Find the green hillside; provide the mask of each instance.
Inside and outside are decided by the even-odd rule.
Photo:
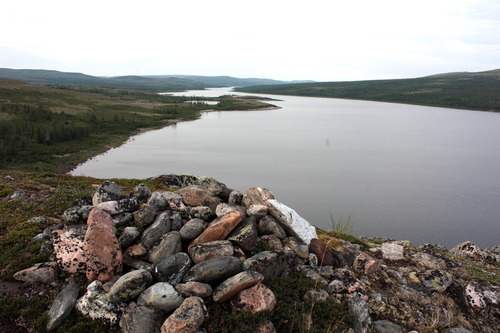
[[[239,88],[238,91],[254,93],[339,98],[363,100],[379,101],[442,107],[500,112],[500,69],[490,71],[473,73],[468,72],[443,74],[411,79],[376,80],[364,81],[338,82],[326,82],[280,85]]]
[[[56,85],[51,87],[4,79],[0,79],[0,168],[19,168],[46,171],[66,171],[76,164],[123,142],[132,135],[146,128],[160,128],[172,122],[195,119],[199,116],[199,111],[207,109],[228,110],[242,110],[266,107],[271,106],[251,99],[226,96],[218,98],[204,98],[203,100],[219,101],[219,104],[209,106],[204,103],[186,103],[187,97],[171,96],[122,88]]]

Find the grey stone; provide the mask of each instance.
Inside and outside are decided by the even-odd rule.
[[[286,252],[279,253],[268,251],[262,251],[244,261],[243,266],[243,270],[250,270],[257,271],[264,275],[265,279],[269,279],[279,277],[285,277],[290,275],[295,269],[296,263],[295,256],[289,256],[285,254]]]
[[[119,199],[121,193],[121,189],[119,185],[111,181],[104,181],[99,187],[95,193],[92,199],[93,206],[97,206],[99,203],[108,201],[117,200]]]
[[[188,282],[176,285],[175,288],[182,296],[187,297],[196,296],[204,298],[212,295],[213,291],[212,287],[208,284],[199,282],[191,281],[192,282]]]
[[[53,282],[57,280],[57,275],[59,271],[57,263],[53,262],[46,262],[42,263],[38,263],[31,267],[15,273],[13,276],[14,279],[21,281],[32,283],[42,283],[47,284]]]
[[[183,303],[184,299],[175,289],[172,285],[166,282],[158,282],[148,288],[142,292],[137,301],[137,304],[141,306],[146,306],[155,308],[165,312],[170,312],[176,309]]]
[[[274,235],[278,237],[280,239],[284,239],[286,238],[286,234],[285,230],[281,227],[274,217],[273,217],[269,215],[263,217],[259,220],[258,227],[258,231],[260,235]]]
[[[352,266],[356,257],[353,253],[348,252],[344,251],[332,251],[333,256],[337,265],[341,267],[348,266]]]
[[[199,218],[203,220],[204,221],[208,221],[213,215],[213,214],[209,207],[205,206],[195,206],[197,207],[193,207],[190,211],[190,215],[194,218]]]
[[[128,246],[138,238],[140,234],[139,230],[135,227],[126,227],[119,236],[118,241],[122,249],[126,248]]]
[[[249,216],[255,215],[258,216],[266,216],[268,212],[268,209],[266,205],[251,205],[246,208],[246,214]]]
[[[152,223],[154,219],[155,215],[155,213],[153,209],[149,206],[145,205],[136,211],[132,213],[134,220],[135,225],[139,227],[144,227]]]
[[[195,281],[209,283],[220,282],[242,271],[243,269],[243,264],[238,258],[231,256],[226,256],[228,257],[216,258],[207,260],[195,265],[184,275],[183,282]]]
[[[245,219],[236,229],[232,231],[228,238],[228,240],[234,243],[239,246],[242,250],[247,251],[252,251],[256,248],[258,236],[256,224],[256,220],[257,216],[252,216]]]
[[[115,226],[118,227],[125,226],[129,224],[133,221],[133,217],[132,213],[128,212],[124,212],[124,213],[113,215],[112,218]]]
[[[374,332],[381,333],[404,333],[403,329],[398,325],[390,321],[386,320],[379,320],[373,322],[372,329]]]
[[[158,281],[163,282],[167,282],[175,286],[180,283],[184,275],[192,266],[192,262],[188,254],[183,252],[179,252],[167,258],[161,259],[154,263],[151,270],[153,277]]]
[[[180,195],[176,193],[165,191],[166,192],[162,192],[162,194],[164,198],[168,205],[169,209],[173,210],[184,211],[186,210],[186,206],[184,204]]]
[[[246,215],[245,210],[243,207],[226,203],[221,203],[217,205],[215,213],[217,217],[220,217],[236,211],[241,213],[242,217]]]
[[[214,241],[193,245],[188,248],[189,255],[195,264],[197,264],[203,261],[210,259],[223,257],[228,256],[232,256],[234,252],[234,248],[231,242],[227,240],[223,240],[219,241]]]
[[[308,259],[309,253],[309,247],[306,245],[301,243],[298,238],[292,237],[286,237],[282,242],[283,246],[287,247],[297,254],[298,257],[304,259]]]
[[[360,296],[356,296],[352,298],[349,298],[348,303],[349,311],[353,317],[352,320],[354,331],[357,333],[368,333],[370,330],[371,322],[371,318],[369,314],[369,309],[367,304]]]
[[[158,191],[154,191],[151,195],[147,201],[148,206],[149,206],[155,211],[159,211],[167,209],[168,205],[168,204],[162,192]]]
[[[54,329],[61,325],[64,320],[68,317],[75,305],[77,301],[79,290],[78,284],[71,282],[57,295],[50,308],[48,312],[48,319],[46,327],[47,331]]]
[[[177,253],[181,252],[182,248],[182,243],[180,235],[178,231],[172,231],[162,236],[160,243],[156,246],[151,249],[148,253],[148,262],[149,260],[152,264],[160,259],[166,258]]]
[[[153,223],[142,233],[140,241],[145,248],[149,250],[154,245],[159,242],[162,236],[167,233],[171,230],[171,211],[165,211],[157,215]]]
[[[448,328],[444,330],[443,329],[442,333],[473,333],[473,332],[467,329],[463,328]]]
[[[151,263],[138,259],[130,257],[123,257],[122,259],[122,263],[127,266],[128,266],[137,270],[141,269],[148,270],[148,271],[151,269],[152,265]]]
[[[107,300],[114,303],[119,302],[127,301],[133,299],[141,293],[151,284],[152,280],[152,276],[148,271],[144,270],[134,270],[122,276],[114,283],[109,292],[107,296]]]
[[[143,202],[147,201],[152,194],[152,192],[147,185],[146,185],[142,183],[140,184],[139,184],[133,189],[132,194],[135,197],[140,201]]]
[[[201,219],[199,218],[195,218],[190,220],[181,228],[179,232],[182,239],[187,241],[192,240],[199,236],[206,228],[208,224]]]
[[[241,205],[243,197],[243,195],[241,192],[237,191],[233,190],[235,191],[231,191],[228,198],[228,203],[236,205]]]
[[[125,312],[121,318],[119,323],[122,333],[138,333],[159,332],[161,326],[166,318],[166,315],[161,311],[157,309],[144,306],[137,306],[128,311]]]

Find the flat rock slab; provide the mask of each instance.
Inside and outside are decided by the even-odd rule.
[[[87,228],[86,224],[85,225],[72,228],[66,228],[62,230],[55,230],[52,232],[53,246],[57,262],[60,268],[65,271],[71,273],[86,273],[86,260],[85,253],[83,249],[83,244]]]
[[[100,280],[98,281],[106,282],[115,276],[121,273],[122,267],[122,255],[119,243],[112,229],[107,225],[100,223],[93,223],[88,227],[83,244],[86,260],[86,276],[89,281]]]
[[[230,241],[226,240],[222,240],[218,241],[213,241],[196,245],[192,245],[188,248],[188,252],[192,260],[196,264],[209,259],[219,258],[227,256],[232,256],[234,252],[234,247]]]
[[[208,226],[206,230],[190,244],[193,245],[219,240],[224,240],[239,224],[243,220],[243,216],[239,211],[235,211],[230,213],[216,219]]]
[[[238,258],[231,256],[225,257],[206,260],[194,266],[184,275],[183,282],[195,281],[209,283],[221,281],[226,279],[242,271],[243,269],[243,264]]]
[[[383,260],[389,260],[396,261],[403,260],[405,259],[404,254],[404,247],[401,245],[396,244],[392,243],[383,243],[381,246]]]
[[[13,275],[13,278],[17,280],[32,283],[42,283],[47,284],[53,282],[57,280],[57,275],[59,271],[57,263],[53,262],[47,262],[43,263],[39,263],[31,267],[18,272]]]
[[[222,283],[214,290],[213,299],[216,302],[224,302],[228,300],[236,294],[242,290],[250,288],[264,280],[264,276],[258,272],[254,271],[245,271],[233,276],[226,280]]]
[[[315,228],[306,220],[299,215],[296,211],[280,202],[274,199],[270,199],[266,201],[270,214],[278,220],[278,221],[288,233],[296,237],[305,244],[308,245],[313,238],[318,238]]]
[[[67,286],[57,295],[50,308],[48,312],[48,319],[46,327],[47,331],[54,329],[61,325],[63,321],[67,318],[76,304],[78,296],[79,290],[79,285],[73,282]]]

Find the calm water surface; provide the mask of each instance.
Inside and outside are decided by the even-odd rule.
[[[283,202],[294,209],[314,225],[328,229],[332,226],[331,219],[346,221],[349,215],[357,235],[380,236],[411,240],[416,244],[426,242],[445,244],[449,248],[468,239],[483,247],[500,244],[500,120],[500,114],[375,102],[336,99],[278,96],[270,96],[281,100],[273,103],[283,108],[278,110],[256,111],[205,112],[199,120],[182,123],[135,136],[122,146],[90,160],[73,170],[72,174],[108,178],[115,177],[142,178],[171,173],[187,173],[212,176],[232,188],[242,191],[255,186],[267,187]],[[183,94],[211,97],[229,93],[228,87],[199,92],[192,91]]]

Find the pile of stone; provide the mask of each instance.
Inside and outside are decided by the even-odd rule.
[[[58,327],[74,308],[86,315],[109,325],[118,325],[123,332],[204,332],[209,319],[206,305],[210,302],[228,303],[234,311],[264,312],[274,310],[276,301],[273,291],[266,286],[266,281],[273,278],[290,276],[299,272],[316,281],[319,287],[304,296],[318,302],[334,298],[347,303],[353,318],[351,332],[403,332],[420,327],[431,332],[437,327],[449,327],[448,332],[469,332],[480,327],[482,332],[499,332],[500,289],[497,285],[473,281],[452,255],[469,258],[475,261],[500,260],[498,247],[483,251],[468,241],[449,252],[443,246],[428,244],[415,248],[407,241],[384,240],[371,243],[371,248],[336,239],[319,239],[315,229],[292,209],[275,199],[271,192],[262,188],[252,188],[244,193],[231,190],[213,178],[182,175],[166,175],[155,180],[168,190],[152,192],[146,185],[138,185],[128,197],[123,197],[119,185],[108,181],[101,184],[92,198],[83,198],[65,211],[62,223],[48,227],[38,238],[47,238],[47,248],[54,253],[54,260],[16,273],[15,279],[50,284],[57,280],[60,270],[70,273],[73,279],[55,299],[49,313],[48,331]],[[262,324],[255,332],[275,332],[273,323],[269,321]],[[86,293],[78,292],[84,279]]]

